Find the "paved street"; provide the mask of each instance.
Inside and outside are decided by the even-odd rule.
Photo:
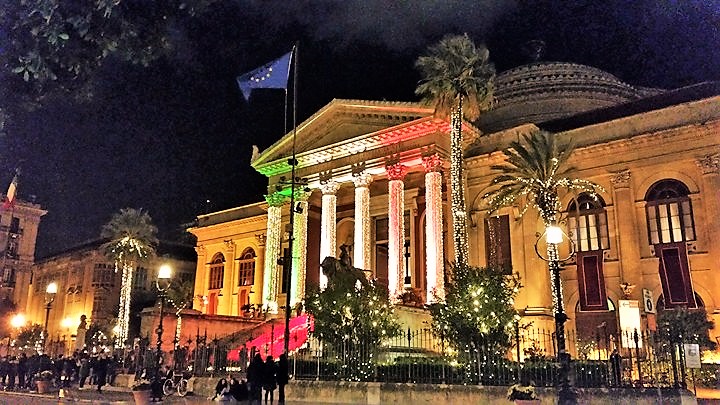
[[[58,404],[81,403],[103,405],[130,405],[134,404],[132,393],[128,391],[106,391],[99,393],[93,390],[86,390],[84,391],[73,391],[64,399],[59,399],[57,391],[52,394],[43,395],[28,393],[4,392],[0,391],[0,405],[8,405],[21,404],[25,405],[46,404]],[[209,404],[214,403],[203,397],[189,395],[183,398],[176,396],[165,397],[163,404]],[[307,405],[307,402],[286,401],[286,405]],[[230,402],[223,402],[227,404]]]

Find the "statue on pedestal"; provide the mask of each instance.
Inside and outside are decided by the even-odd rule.
[[[85,346],[85,341],[87,329],[86,315],[81,315],[80,319],[80,323],[77,329],[75,344],[74,350],[82,350]]]

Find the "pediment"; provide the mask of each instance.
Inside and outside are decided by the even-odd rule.
[[[373,133],[432,115],[433,111],[432,107],[417,103],[335,99],[298,126],[295,142],[296,154],[321,149],[326,146],[346,142],[364,135]],[[289,133],[265,150],[261,152],[252,160],[251,165],[257,169],[272,162],[292,156],[293,138],[293,132]]]

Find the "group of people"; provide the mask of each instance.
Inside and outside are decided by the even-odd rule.
[[[212,399],[218,401],[249,401],[249,405],[258,405],[262,403],[264,392],[264,404],[274,404],[274,392],[278,388],[278,405],[285,405],[285,388],[289,379],[288,359],[285,354],[280,355],[279,361],[276,362],[272,356],[268,356],[264,362],[260,354],[256,352],[247,368],[246,379],[239,381],[231,376],[219,380],[215,389],[215,395]]]
[[[115,371],[118,360],[104,353],[91,355],[85,352],[76,351],[71,355],[52,358],[46,354],[35,354],[28,356],[24,353],[14,356],[5,356],[0,361],[0,387],[7,391],[13,391],[36,390],[35,383],[37,379],[49,379],[58,387],[68,388],[76,383],[82,389],[87,384],[96,385],[99,392],[106,383],[111,383],[115,375]]]

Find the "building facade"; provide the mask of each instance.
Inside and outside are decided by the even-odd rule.
[[[22,287],[29,284],[32,277],[32,266],[34,262],[36,241],[40,219],[48,212],[40,208],[39,204],[16,199],[12,206],[0,212],[0,246],[4,247],[2,256],[0,260],[0,300],[10,299],[18,308],[25,308],[28,298],[28,291]]]
[[[719,203],[720,176],[720,83],[706,83],[674,90],[634,87],[599,69],[571,63],[536,62],[501,73],[496,80],[496,104],[477,123],[463,122],[471,265],[499,265],[520,274],[524,287],[514,303],[526,319],[537,325],[553,325],[548,267],[533,248],[543,230],[541,221],[531,212],[519,220],[518,209],[509,208],[491,217],[482,199],[495,175],[490,166],[503,162],[502,150],[522,135],[542,128],[578,145],[569,162],[573,176],[593,181],[605,187],[598,200],[583,195],[563,200],[563,224],[577,251],[562,273],[565,305],[578,333],[592,333],[600,325],[618,326],[617,307],[621,299],[641,300],[646,289],[659,307],[703,307],[713,318],[720,305],[720,286],[715,275],[720,269],[720,246],[712,242],[720,237]],[[268,178],[268,192],[264,202],[198,217],[198,225],[189,230],[197,236],[198,263],[195,292],[203,301],[205,314],[240,315],[246,302],[276,312],[290,293],[291,306],[301,302],[310,287],[322,287],[326,281],[319,264],[325,256],[349,256],[355,267],[366,269],[389,289],[392,299],[412,288],[428,303],[442,298],[448,263],[454,261],[449,211],[449,123],[434,117],[432,108],[416,103],[333,100],[279,141],[253,157],[251,165]],[[294,207],[289,207],[292,148],[295,144],[296,171],[304,186],[295,189]],[[294,210],[294,252],[287,252],[290,209]],[[288,275],[281,258],[292,256],[289,292],[285,288]]]
[[[81,316],[85,315],[88,323],[114,323],[117,318],[120,293],[121,272],[116,272],[114,263],[105,256],[102,247],[103,241],[94,241],[39,260],[33,268],[33,277],[30,283],[24,287],[28,292],[28,301],[24,308],[28,322],[43,325],[47,314],[48,339],[69,342],[76,333],[79,325]],[[155,283],[159,267],[163,264],[169,264],[173,270],[173,282],[193,281],[196,264],[195,254],[192,247],[170,243],[161,242],[157,249],[157,256],[146,263],[139,264],[135,270],[133,278],[133,296],[136,300],[155,296],[156,290]],[[50,310],[46,313],[49,297],[46,293],[46,286],[52,282],[56,283],[58,288],[50,306]]]

